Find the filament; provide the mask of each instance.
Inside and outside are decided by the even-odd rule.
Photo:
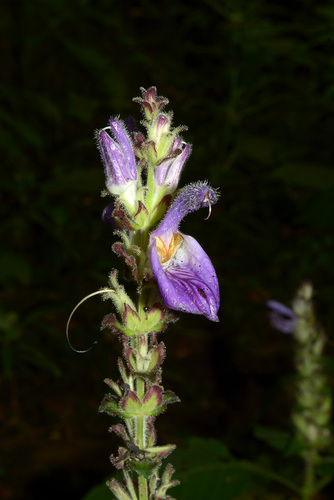
[[[66,327],[66,335],[67,341],[69,345],[72,350],[78,353],[85,353],[89,352],[98,341],[95,340],[91,346],[87,349],[83,350],[79,350],[73,347],[70,341],[69,336],[69,329],[70,323],[75,311],[76,311],[81,304],[91,297],[99,294],[103,294],[108,292],[115,293],[116,293],[115,290],[106,288],[92,293],[86,296],[78,303],[77,304],[72,311],[68,319]]]
[[[211,204],[209,200],[208,201],[208,209],[209,207],[208,215],[205,219],[204,217],[204,220],[208,220],[210,218],[211,214]]]

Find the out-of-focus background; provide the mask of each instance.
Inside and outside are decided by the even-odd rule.
[[[292,339],[269,328],[264,302],[272,297],[288,304],[301,281],[309,278],[315,286],[318,319],[326,330],[328,339],[326,368],[330,382],[333,378],[334,278],[334,141],[334,6],[329,0],[292,2],[231,0],[158,1],[59,0],[5,1],[1,7],[1,184],[2,192],[0,242],[1,436],[0,496],[4,500],[52,500],[65,496],[80,500],[92,487],[114,473],[108,456],[117,449],[118,438],[106,431],[114,420],[96,410],[107,389],[102,379],[117,376],[118,340],[100,332],[100,320],[112,307],[95,296],[80,308],[72,321],[72,343],[83,350],[96,339],[100,342],[85,356],[72,352],[65,340],[65,324],[74,305],[86,295],[106,285],[108,272],[122,264],[112,252],[113,230],[102,225],[101,214],[107,199],[99,197],[105,180],[94,138],[94,129],[105,127],[111,114],[141,118],[138,105],[132,102],[141,87],[157,86],[158,94],[168,97],[176,125],[188,125],[183,139],[193,144],[193,152],[182,175],[181,185],[204,178],[221,189],[221,198],[208,221],[203,222],[206,213],[194,212],[183,222],[182,231],[197,238],[213,260],[221,285],[220,323],[215,324],[202,317],[184,314],[162,337],[168,349],[163,372],[164,387],[174,391],[182,399],[157,420],[159,443],[176,443],[181,451],[193,436],[224,443],[235,456],[275,467],[282,463],[279,452],[263,441],[263,428],[291,432],[290,416],[294,400],[294,344]],[[270,482],[255,496],[248,490],[227,498],[254,499],[285,498]],[[333,499],[330,488],[318,498]]]

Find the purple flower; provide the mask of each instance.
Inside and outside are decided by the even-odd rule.
[[[272,327],[284,333],[289,334],[294,332],[297,320],[296,314],[288,307],[281,303],[276,301],[270,300],[266,304],[269,309],[269,319]]]
[[[178,231],[178,226],[185,215],[202,207],[209,207],[217,201],[217,193],[205,183],[200,183],[186,186],[175,199],[161,224],[150,236],[149,254],[153,275],[157,281],[160,292],[167,307],[173,309],[195,314],[202,314],[214,321],[218,321],[217,313],[219,306],[219,287],[216,272],[207,254],[195,239]]]
[[[128,201],[130,205],[134,205],[136,196],[137,176],[137,168],[132,145],[127,133],[125,125],[119,120],[111,119],[109,123],[110,127],[98,131],[97,134],[98,145],[104,165],[106,178],[106,185],[110,193],[114,195],[121,195],[124,201]],[[114,138],[109,135],[106,130],[110,128]]]
[[[182,142],[181,138],[177,137],[174,141],[171,149],[171,153],[158,165],[155,168],[154,174],[155,180],[157,186],[165,186],[163,191],[164,195],[173,193],[177,187],[182,169],[191,151],[191,146]]]

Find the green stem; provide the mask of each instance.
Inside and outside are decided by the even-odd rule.
[[[136,444],[140,450],[144,450],[146,446],[146,437],[147,433],[146,422],[146,417],[143,415],[139,415],[135,417],[136,421],[135,427],[136,429]],[[138,474],[138,480],[139,500],[148,500],[148,486],[147,481],[144,476]],[[146,388],[145,379],[141,376],[136,375],[135,388],[137,397],[141,400],[143,400],[145,393]],[[134,336],[132,338],[132,346],[142,352],[143,350],[147,352],[148,345],[147,344],[147,335],[146,338],[146,345],[140,345],[141,340],[140,337]]]
[[[138,479],[139,481],[139,500],[148,500],[148,489],[147,480],[141,475],[140,474]]]
[[[314,450],[310,449],[306,458],[306,469],[304,481],[304,485],[302,491],[302,500],[311,500],[314,493],[315,469],[315,463],[314,459],[315,457]]]

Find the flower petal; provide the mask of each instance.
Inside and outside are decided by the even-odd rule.
[[[218,281],[215,270],[208,256],[196,240],[192,237],[178,232],[177,235],[172,235],[176,240],[175,236],[180,236],[182,239],[181,245],[176,246],[175,252],[169,255],[159,258],[157,243],[157,239],[153,234],[151,237],[151,243],[149,249],[152,270],[158,284],[160,292],[166,305],[171,309],[178,310],[194,314],[202,314],[214,321],[219,321],[217,314],[219,306],[219,288]],[[165,236],[164,240],[165,248],[171,248],[170,243],[168,246]]]
[[[121,147],[127,162],[127,168],[130,180],[135,180],[137,177],[137,170],[133,151],[132,144],[126,132],[125,125],[121,122],[117,120],[111,119],[109,123],[110,123],[110,127],[117,141]]]

